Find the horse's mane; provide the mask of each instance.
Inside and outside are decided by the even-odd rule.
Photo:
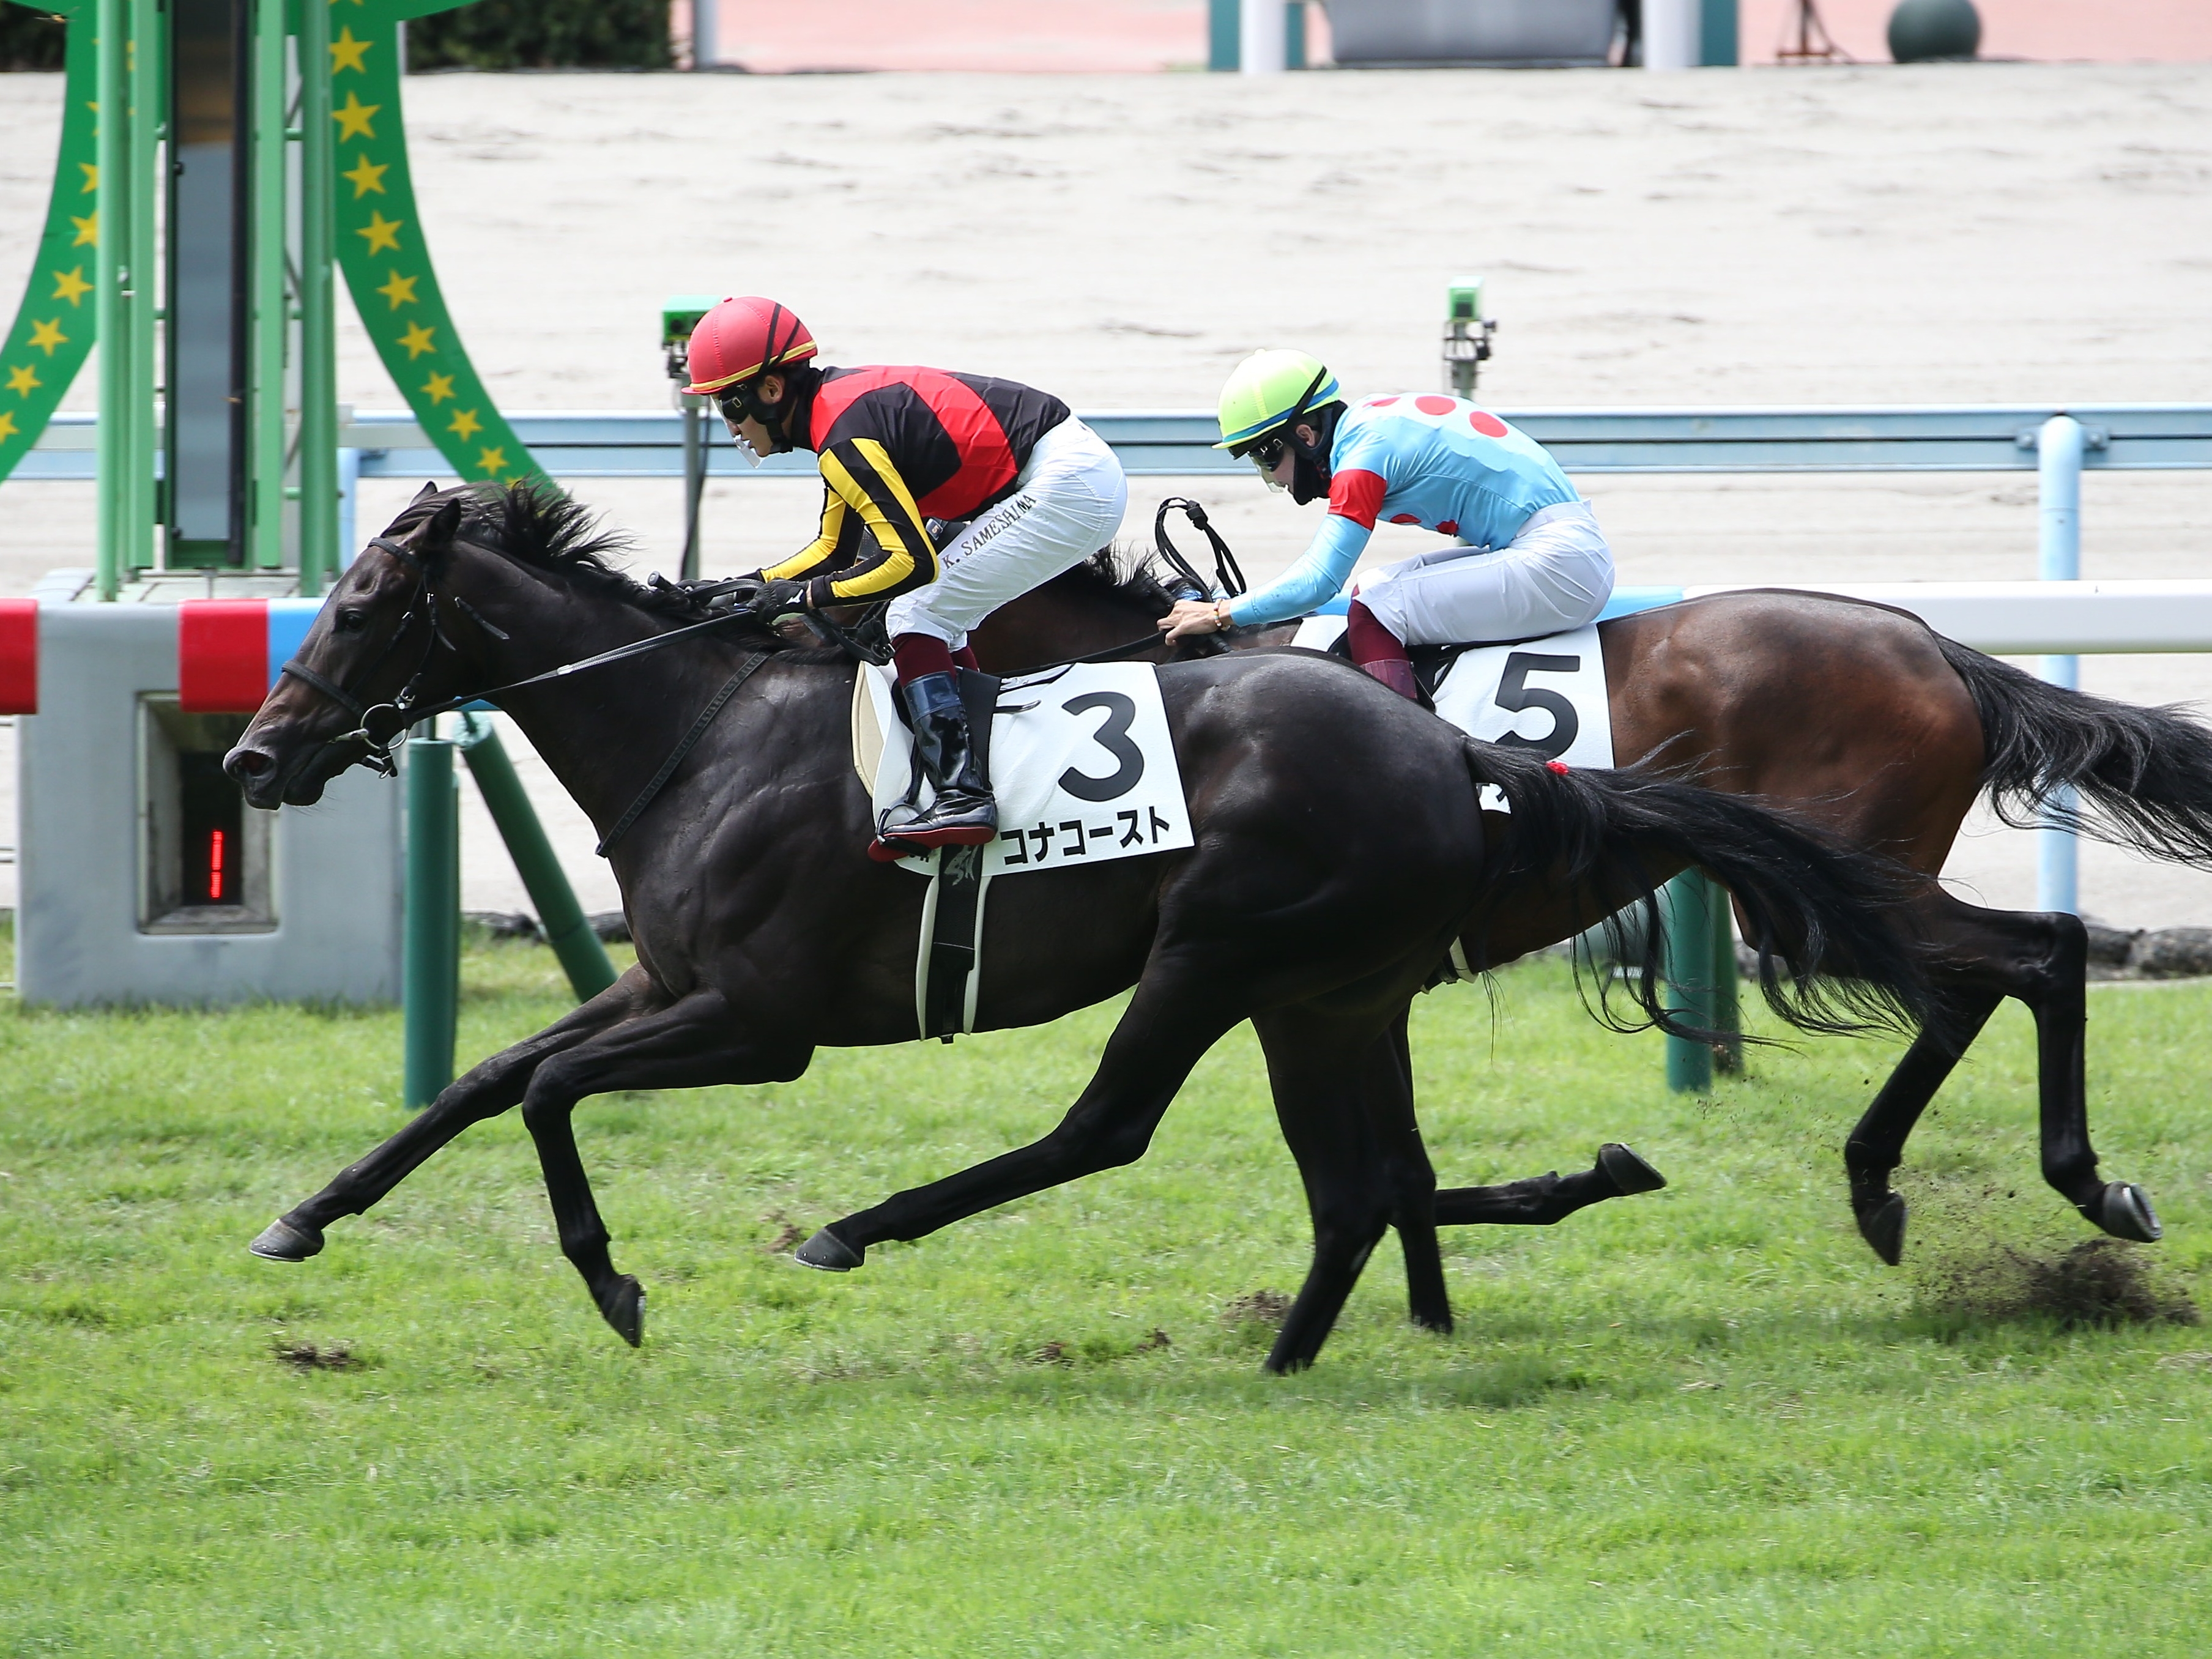
[[[470,483],[417,496],[392,524],[393,534],[412,530],[449,501],[459,502],[462,516],[459,536],[585,591],[678,623],[702,620],[708,613],[704,598],[693,589],[655,577],[650,583],[637,581],[616,561],[634,550],[624,533],[604,529],[592,509],[541,480],[520,480],[503,486],[491,482]],[[1154,615],[1164,614],[1173,599],[1158,579],[1157,557],[1150,551],[1109,544],[1044,585],[1066,592],[1133,604]],[[766,629],[732,625],[728,637],[763,649],[822,654],[825,660],[844,660],[840,653],[794,645]]]
[[[1086,593],[1131,602],[1162,615],[1174,600],[1158,578],[1158,560],[1154,553],[1115,544],[1102,549],[1089,558],[1055,576],[1043,586],[1071,594]]]

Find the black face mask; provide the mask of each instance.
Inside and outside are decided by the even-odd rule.
[[[1332,477],[1328,461],[1340,405],[1334,404],[1304,419],[1316,431],[1316,442],[1310,447],[1297,441],[1294,423],[1289,440],[1293,461],[1292,476],[1287,489],[1294,502],[1302,506],[1328,495]]]

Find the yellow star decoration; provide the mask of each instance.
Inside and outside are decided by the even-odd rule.
[[[386,220],[380,210],[373,210],[371,221],[367,226],[357,228],[355,234],[361,235],[368,242],[367,252],[370,254],[386,251],[398,252],[398,233],[404,222]]]
[[[480,451],[480,465],[488,476],[495,477],[504,471],[507,465],[502,447],[489,447]]]
[[[94,193],[98,190],[99,169],[97,163],[78,163],[85,175],[85,182],[81,193]]]
[[[373,291],[387,298],[392,309],[396,309],[403,304],[418,303],[415,288],[420,279],[419,276],[404,276],[395,270],[391,273],[388,283]]]
[[[26,364],[7,370],[9,390],[20,396],[27,397],[32,391],[42,384],[31,366]]]
[[[460,441],[466,441],[482,430],[482,423],[474,410],[456,412],[448,428]]]
[[[330,45],[333,75],[347,70],[365,73],[364,54],[374,42],[356,40],[347,26],[343,31],[340,37]]]
[[[65,273],[53,272],[58,285],[53,298],[67,300],[74,307],[79,306],[83,295],[92,291],[93,284],[82,280],[81,265]]]
[[[50,359],[57,347],[67,343],[66,336],[61,333],[58,319],[46,322],[33,321],[28,345],[44,349]]]
[[[370,191],[386,193],[382,180],[383,176],[389,169],[390,164],[372,164],[364,153],[358,160],[356,167],[338,175],[354,185],[356,202]]]
[[[433,339],[434,331],[418,322],[411,325],[398,342],[409,351],[410,362],[420,356],[435,349]]]
[[[422,389],[423,394],[429,398],[434,406],[455,396],[452,375],[434,373],[428,378]]]
[[[97,234],[98,218],[96,210],[94,214],[82,217],[70,216],[71,223],[76,228],[76,234],[70,243],[72,246],[96,246],[98,238]]]
[[[0,412],[0,444],[17,434],[18,429],[11,413]]]
[[[340,140],[374,139],[372,118],[380,111],[380,106],[361,104],[356,93],[349,91],[345,105],[332,111],[333,118],[341,125]]]

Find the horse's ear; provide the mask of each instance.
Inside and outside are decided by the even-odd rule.
[[[427,496],[432,495],[437,493],[437,486],[434,481],[427,481],[412,501],[418,502]]]
[[[447,500],[418,531],[412,544],[416,553],[427,558],[438,556],[449,550],[461,525],[462,506],[459,498]]]

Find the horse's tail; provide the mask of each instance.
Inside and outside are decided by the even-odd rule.
[[[1982,725],[1985,756],[1981,781],[2000,817],[2016,827],[2032,827],[2046,807],[2059,817],[2077,817],[2086,832],[2148,854],[2188,862],[2212,861],[2212,731],[2172,708],[2143,707],[2088,696],[2052,684],[1939,635],[1937,644],[1974,699]],[[2079,793],[2079,807],[2069,810],[2051,799],[2069,787]]]
[[[1555,769],[1532,751],[1468,742],[1464,751],[1475,783],[1498,786],[1510,805],[1510,827],[1486,874],[1495,896],[1526,880],[1541,881],[1573,895],[1584,916],[1608,915],[1640,901],[1647,911],[1641,975],[1626,987],[1650,1023],[1682,1036],[1709,1036],[1668,1017],[1661,1002],[1664,945],[1651,873],[1694,866],[1710,872],[1739,902],[1750,941],[1759,950],[1761,991],[1779,1016],[1801,1030],[1840,1032],[1941,1024],[1946,1011],[1925,970],[1926,946],[1907,926],[1903,903],[1924,890],[1925,879],[1882,855],[1860,848],[1819,827],[1739,797],[1626,769]],[[1600,1006],[1597,1012],[1619,1029],[1631,1029]],[[1774,969],[1777,958],[1793,970],[1785,982]]]

